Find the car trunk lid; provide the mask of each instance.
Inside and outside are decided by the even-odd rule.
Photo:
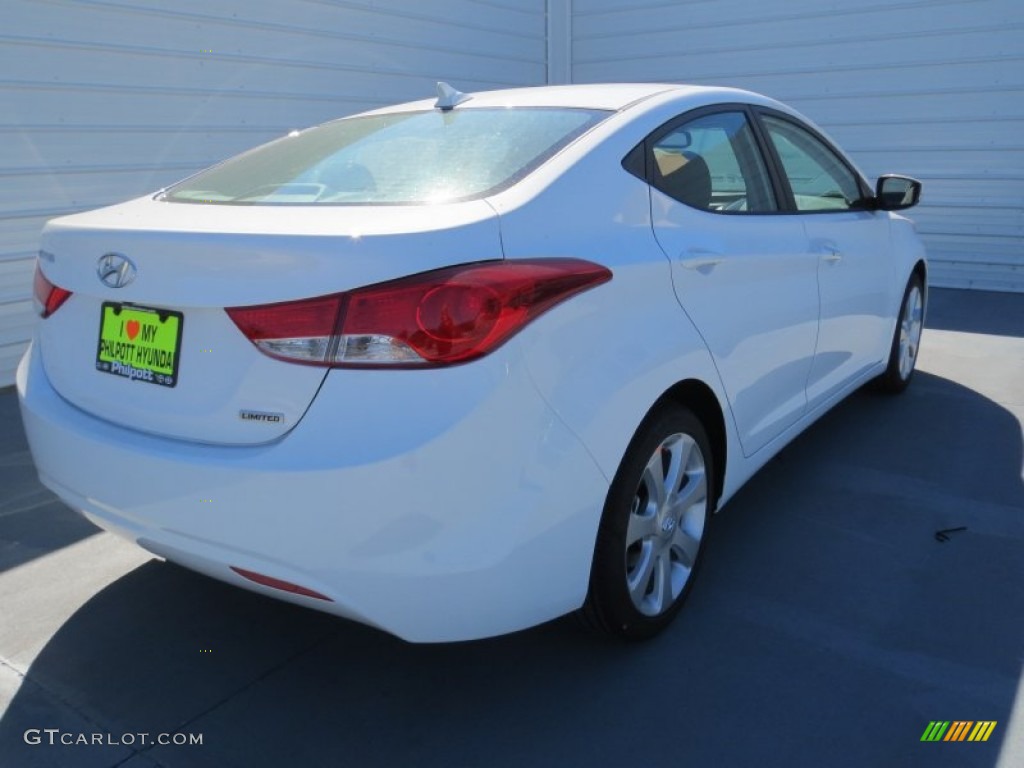
[[[44,367],[53,386],[65,399],[88,413],[129,428],[178,439],[224,444],[251,444],[276,440],[299,422],[325,377],[325,368],[285,362],[263,355],[236,327],[223,308],[281,302],[329,294],[453,264],[502,258],[497,217],[484,201],[425,206],[296,206],[202,205],[164,202],[146,198],[104,209],[54,220],[44,228],[40,267],[49,281],[72,292],[71,298],[40,326],[39,341]],[[108,273],[130,261],[131,280]],[[175,356],[176,366],[160,368]]]

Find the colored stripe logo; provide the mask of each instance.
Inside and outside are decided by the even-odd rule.
[[[980,742],[987,741],[993,732],[998,721],[930,721],[920,740],[932,742],[941,741],[964,742],[962,741]]]

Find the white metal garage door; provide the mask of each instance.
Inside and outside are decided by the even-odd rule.
[[[925,181],[924,203],[912,212],[930,250],[933,284],[1024,292],[1024,4],[1018,0],[865,0],[855,3],[826,0],[700,0],[676,3],[618,0],[573,0],[571,74],[574,81],[635,80],[731,85],[759,91],[788,102],[822,125],[855,159],[868,176],[899,170]]]

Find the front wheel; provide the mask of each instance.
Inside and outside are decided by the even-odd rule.
[[[691,588],[701,556],[712,504],[715,474],[709,440],[701,422],[692,412],[678,405],[667,405],[650,414],[635,435],[609,489],[598,534],[587,600],[580,612],[585,623],[598,630],[628,639],[645,639],[659,632],[674,618]]]
[[[887,368],[876,381],[878,388],[885,392],[896,393],[902,392],[909,384],[915,369],[923,327],[924,303],[923,281],[918,274],[914,273],[908,282],[901,307],[891,346]]]

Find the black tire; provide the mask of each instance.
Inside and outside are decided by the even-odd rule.
[[[879,391],[897,395],[906,389],[913,377],[920,343],[920,331],[916,335],[916,340],[905,336],[908,332],[907,322],[923,324],[924,304],[924,288],[922,278],[915,271],[908,281],[901,304],[892,341],[886,370],[873,382]],[[905,358],[904,340],[910,348],[909,370]],[[910,307],[912,301],[916,303],[917,309]]]
[[[593,629],[629,640],[647,639],[661,631],[675,618],[690,590],[699,567],[713,504],[716,472],[707,434],[700,420],[689,409],[670,403],[649,414],[633,438],[610,487],[597,537],[587,600],[579,612],[584,624]],[[661,497],[678,502],[659,504],[656,498],[658,485],[655,470],[661,469]],[[671,473],[675,481],[666,488],[664,483]]]

